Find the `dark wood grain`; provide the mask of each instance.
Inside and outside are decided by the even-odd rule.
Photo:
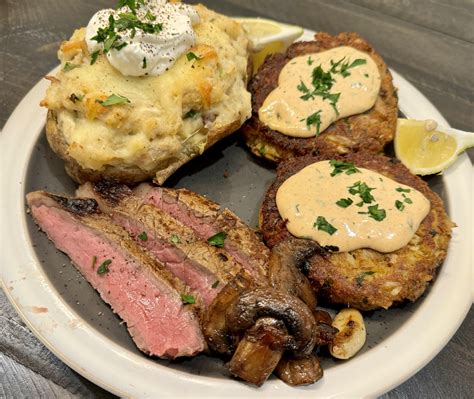
[[[388,64],[407,78],[431,100],[454,127],[472,131],[474,124],[474,23],[474,4],[470,1],[406,0],[402,1],[348,0],[295,0],[291,1],[269,0],[208,0],[202,2],[217,10],[228,14],[244,16],[263,16],[301,25],[308,28],[336,33],[340,31],[357,31],[374,44],[387,60]],[[70,36],[74,28],[85,25],[96,9],[114,6],[115,0],[0,0],[0,127],[2,127],[15,107],[32,86],[58,63],[56,53],[60,42]],[[18,327],[11,324],[15,316],[8,314],[4,306],[0,315],[0,331],[7,331],[16,336],[0,340],[0,397],[64,397],[107,396],[101,389],[84,381],[60,362],[28,332],[18,319]],[[474,398],[474,312],[472,308],[461,328],[436,358],[409,380],[384,396],[386,398]],[[13,343],[23,337],[27,346]],[[415,336],[412,345],[417,345]]]

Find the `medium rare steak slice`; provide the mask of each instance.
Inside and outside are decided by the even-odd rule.
[[[220,232],[224,232],[227,236],[224,242],[224,247],[232,256],[256,281],[262,283],[266,283],[269,254],[269,249],[262,243],[253,230],[232,212],[226,208],[222,209],[219,205],[202,196],[185,189],[171,189],[153,186],[143,183],[134,190],[136,195],[142,197],[145,203],[151,204],[164,211],[191,228],[198,237],[205,240]]]
[[[104,181],[97,183],[86,183],[76,191],[79,196],[93,198],[98,202],[100,209],[110,215],[113,221],[124,228],[134,239],[141,246],[145,248],[172,273],[190,287],[193,293],[198,295],[208,307],[223,286],[236,276],[242,268],[225,249],[212,246],[198,237],[191,228],[184,225],[164,211],[152,205],[146,204],[143,199],[134,195],[131,189],[124,185]]]
[[[199,323],[192,306],[183,304],[181,295],[186,293],[186,288],[180,281],[172,276],[163,266],[140,249],[125,230],[111,222],[110,218],[99,211],[96,201],[89,199],[69,199],[42,192],[34,192],[27,195],[27,201],[35,221],[48,236],[58,249],[67,254],[77,268],[102,297],[127,324],[128,329],[138,348],[147,353],[165,358],[175,358],[181,356],[192,356],[202,351],[205,346]]]

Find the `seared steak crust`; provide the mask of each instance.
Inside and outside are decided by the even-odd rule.
[[[182,304],[182,295],[188,293],[186,286],[165,269],[163,265],[152,258],[139,248],[124,229],[112,223],[109,217],[99,212],[88,214],[77,213],[76,209],[86,209],[96,201],[85,199],[70,200],[42,192],[32,192],[26,197],[35,221],[54,243],[57,248],[67,254],[77,268],[101,296],[126,323],[129,331],[137,346],[145,353],[166,358],[174,358],[180,356],[192,356],[204,350],[205,345],[194,306]],[[70,203],[76,204],[71,208]]]
[[[385,254],[371,249],[360,249],[344,253],[333,253],[323,248],[307,262],[310,278],[319,298],[335,303],[351,306],[363,310],[386,308],[407,299],[414,301],[422,294],[434,276],[437,269],[445,259],[453,225],[446,213],[441,199],[429,187],[422,179],[413,175],[398,160],[379,155],[361,152],[344,156],[336,155],[331,158],[349,162],[353,162],[358,166],[373,170],[401,183],[412,187],[424,194],[431,204],[430,211],[409,243],[404,247],[394,252]],[[285,222],[280,216],[275,201],[276,193],[283,182],[291,176],[310,164],[327,159],[323,156],[306,156],[279,163],[276,180],[267,191],[260,213],[260,223],[264,239],[268,246],[272,247],[291,236],[285,226]]]
[[[362,150],[377,152],[381,152],[386,144],[393,140],[397,121],[397,98],[391,75],[387,66],[380,55],[375,51],[371,45],[355,33],[341,33],[336,36],[332,36],[327,33],[320,32],[315,35],[315,41],[297,42],[290,46],[285,54],[275,54],[267,57],[265,61],[249,84],[249,89],[252,95],[252,116],[242,128],[246,142],[254,154],[276,162],[296,156],[356,152]],[[277,87],[279,75],[282,69],[292,58],[307,54],[320,52],[341,46],[349,46],[369,54],[377,64],[381,77],[381,86],[378,98],[374,106],[366,112],[339,120],[331,125],[317,137],[309,138],[298,138],[287,136],[268,127],[261,122],[258,117],[258,111],[269,93]]]

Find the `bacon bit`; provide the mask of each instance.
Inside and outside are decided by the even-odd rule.
[[[47,80],[51,81],[53,83],[60,83],[60,80],[55,77],[56,76],[46,75],[48,76],[43,77]]]

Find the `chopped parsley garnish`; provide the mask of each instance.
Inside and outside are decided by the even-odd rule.
[[[367,214],[372,218],[377,221],[382,221],[386,216],[386,211],[383,209],[379,209],[379,204],[375,204],[375,205],[368,206],[368,212],[357,212],[360,214]]]
[[[215,288],[219,285],[219,280],[216,280],[212,285],[212,286],[210,287]]]
[[[181,241],[180,237],[178,235],[174,234],[172,234],[170,240],[171,242],[175,244],[179,244]]]
[[[370,203],[374,201],[375,200],[371,193],[371,191],[375,189],[374,188],[370,188],[366,183],[359,181],[355,182],[352,186],[348,187],[349,191],[350,194],[355,195],[359,195],[363,202],[366,203]]]
[[[359,169],[355,167],[354,163],[350,163],[336,160],[330,160],[330,165],[335,169],[331,172],[330,176],[334,177],[335,176],[344,172],[345,172],[346,175],[350,175],[356,173],[361,173]]]
[[[84,97],[84,95],[77,95],[74,93],[73,93],[69,96],[69,100],[73,102],[74,103],[78,102],[76,101],[81,101]]]
[[[399,192],[408,193],[412,191],[409,189],[405,189],[401,187],[396,188],[396,191]]]
[[[146,69],[147,67],[147,60],[145,56],[142,61],[142,69]]]
[[[307,63],[308,65],[312,65],[314,61],[312,59],[310,55],[307,60]]]
[[[96,61],[100,53],[100,50],[98,50],[94,52],[91,55],[91,60],[90,65],[93,65]]]
[[[364,279],[368,276],[370,276],[376,273],[373,271],[367,271],[359,274],[355,279],[356,283],[358,286],[362,286]]]
[[[316,126],[316,135],[317,137],[320,133],[320,129],[321,121],[320,116],[321,110],[318,111],[312,114],[306,118],[306,125],[309,130],[311,126],[311,125],[315,124]]]
[[[108,106],[117,105],[126,103],[130,103],[130,100],[127,98],[119,95],[113,94],[103,101],[101,100],[97,100],[95,101],[105,107]]]
[[[405,206],[402,201],[396,200],[395,203],[396,208],[400,211],[403,211],[405,207]]]
[[[181,294],[181,299],[184,304],[195,304],[196,302],[195,297],[193,295],[187,294]]]
[[[199,112],[192,109],[191,110],[187,112],[184,116],[184,119],[190,118],[194,118],[198,113]]]
[[[409,198],[404,198],[404,202],[408,204],[412,204],[414,202]]]
[[[343,208],[347,208],[349,206],[353,203],[353,200],[349,198],[341,198],[335,203],[339,206]]]
[[[67,72],[79,67],[79,65],[70,63],[68,62],[66,62],[63,68],[63,71],[66,72]]]
[[[196,55],[196,54],[192,52],[188,52],[186,55],[188,61],[196,60],[200,60],[202,58]]]
[[[138,238],[142,241],[147,241],[148,239],[147,233],[144,231],[138,235]]]
[[[350,65],[348,61],[343,62],[345,58],[344,56],[343,58],[336,62],[331,61],[331,68],[330,72],[333,73],[339,73],[345,78],[351,75],[351,73],[347,71],[350,69],[367,63],[368,62],[364,59],[358,59],[354,60]]]
[[[97,269],[97,274],[101,275],[109,272],[109,265],[113,262],[111,261],[113,260],[107,259],[102,262],[102,263]]]
[[[138,6],[144,4],[143,0],[119,0],[119,8],[127,6],[131,12],[124,12],[119,14],[118,19],[115,19],[113,15],[110,15],[108,21],[109,22],[107,26],[103,28],[99,28],[96,33],[97,34],[90,39],[103,44],[103,53],[106,53],[113,49],[118,51],[129,44],[121,39],[120,33],[129,30],[131,38],[135,37],[137,30],[141,30],[145,33],[152,34],[156,34],[162,31],[163,24],[159,23],[142,22],[136,15],[136,10]],[[95,62],[101,50],[98,50],[91,55],[91,65]],[[154,21],[153,15],[148,12],[145,16],[148,20]]]
[[[261,156],[265,156],[266,153],[266,149],[265,145],[261,145],[259,149],[258,150]]]
[[[154,15],[149,11],[147,11],[146,15],[145,13],[145,18],[146,18],[151,21],[155,21],[156,20],[156,16]]]
[[[338,230],[334,226],[329,223],[323,216],[318,216],[316,221],[313,225],[313,227],[318,229],[319,230],[324,231],[331,235],[332,235]]]
[[[208,238],[208,240],[207,240],[210,245],[215,246],[220,248],[224,247],[224,242],[227,236],[228,235],[224,232],[220,232]]]
[[[144,5],[144,0],[119,0],[117,7],[118,9],[126,6],[129,7],[133,14],[135,14],[138,7],[138,6],[143,5]]]

